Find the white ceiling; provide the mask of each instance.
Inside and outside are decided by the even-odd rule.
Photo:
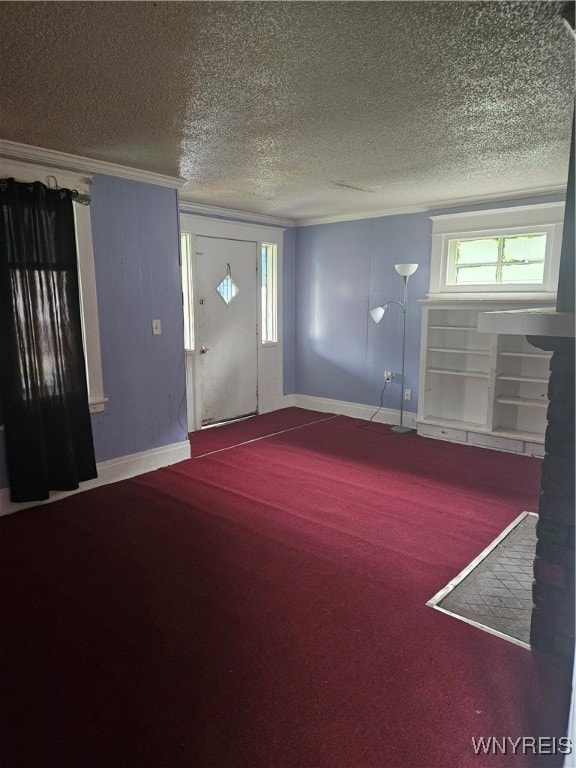
[[[574,41],[560,14],[560,2],[158,2],[0,2],[0,134],[2,138],[187,179],[180,196],[190,201],[298,219],[407,208],[462,199],[481,199],[565,186],[574,92]]]

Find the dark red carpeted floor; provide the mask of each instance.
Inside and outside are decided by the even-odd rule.
[[[537,460],[387,432],[387,427],[290,408],[275,414],[192,435],[195,459],[0,520],[2,655],[0,765],[5,768],[452,768],[539,765],[531,756],[475,756],[471,737],[561,735],[566,720],[570,685],[568,668],[430,609],[424,604],[524,509],[536,509],[541,464]]]

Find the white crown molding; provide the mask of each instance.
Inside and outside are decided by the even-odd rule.
[[[458,198],[412,206],[385,209],[347,214],[300,218],[295,220],[295,226],[308,226],[391,216],[426,212],[436,210],[501,201],[553,195],[566,195],[566,186],[549,186],[511,192],[475,197]]]
[[[0,138],[0,157],[46,166],[56,169],[62,169],[85,173],[98,173],[175,189],[179,189],[185,184],[186,180],[104,161],[83,157],[62,152],[6,140]]]
[[[495,215],[509,216],[513,214],[526,212],[527,208],[533,211],[552,211],[556,210],[563,213],[565,206],[565,201],[557,201],[555,202],[540,203],[527,206],[516,206],[507,208],[487,209],[476,211],[466,211],[457,213],[433,215],[429,217],[432,221],[453,220],[457,220],[476,217],[480,218]],[[563,216],[559,216],[558,222],[563,222]]]
[[[182,212],[251,221],[287,227],[316,225],[431,211],[439,209],[486,203],[487,202],[547,195],[565,194],[566,190],[565,186],[549,186],[483,196],[453,199],[412,206],[325,216],[297,218],[281,217],[209,205],[180,199],[179,205]],[[52,169],[61,169],[84,173],[98,173],[175,189],[180,189],[188,182],[182,178],[168,176],[127,166],[6,140],[0,138],[0,157],[45,166]]]
[[[200,215],[238,219],[242,221],[254,222],[275,225],[286,227],[293,227],[297,224],[295,219],[280,217],[264,214],[203,204],[191,201],[184,200],[180,197],[179,208],[181,213],[198,214]]]

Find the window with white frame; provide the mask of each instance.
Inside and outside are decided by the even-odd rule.
[[[103,412],[106,400],[104,396],[101,357],[98,311],[89,199],[91,177],[74,172],[60,170],[25,162],[3,158],[2,163],[2,177],[12,177],[21,182],[29,182],[40,181],[48,186],[53,186],[56,181],[58,186],[77,190],[88,204],[74,202],[73,209],[76,234],[79,279],[81,319],[87,378],[90,412]]]
[[[261,248],[261,288],[262,310],[262,343],[277,343],[277,245],[270,243],[262,243]]]
[[[539,232],[511,235],[482,237],[448,240],[448,251],[447,285],[456,285],[542,284],[544,273],[547,233]]]
[[[532,296],[550,297],[556,293],[557,287],[564,207],[563,203],[546,204],[430,217],[433,222],[430,294],[479,293],[496,295],[525,293]]]

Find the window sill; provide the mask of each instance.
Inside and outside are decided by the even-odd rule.
[[[105,409],[105,405],[108,401],[108,398],[104,397],[102,398],[96,399],[89,401],[89,409],[90,413],[94,413],[103,412]]]

